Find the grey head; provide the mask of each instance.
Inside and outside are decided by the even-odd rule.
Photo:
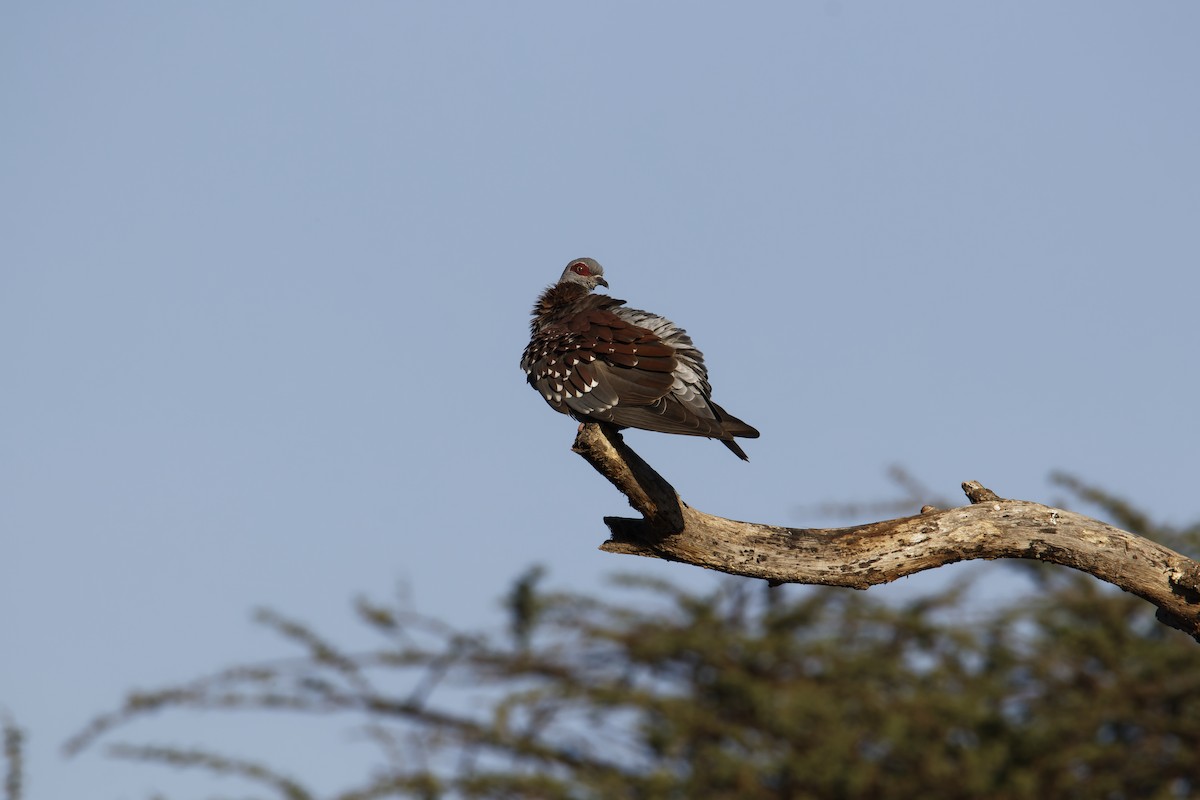
[[[599,285],[606,287],[609,285],[603,276],[604,268],[593,258],[579,258],[571,261],[564,270],[558,282],[559,284],[572,283],[582,284],[589,292]]]

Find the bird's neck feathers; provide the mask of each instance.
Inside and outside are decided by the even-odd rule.
[[[576,313],[583,308],[600,306],[614,301],[606,295],[592,295],[591,290],[582,284],[570,282],[561,282],[548,287],[539,297],[532,311],[535,327],[541,322],[552,321],[558,318]]]

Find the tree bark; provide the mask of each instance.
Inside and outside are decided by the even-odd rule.
[[[616,428],[598,422],[582,425],[573,448],[627,497],[642,519],[604,517],[612,536],[600,546],[603,551],[659,558],[777,583],[815,584],[863,589],[946,564],[972,559],[1028,558],[1078,569],[1141,597],[1157,607],[1157,619],[1200,640],[1200,564],[1155,542],[1079,514],[1026,501],[1003,499],[974,481],[962,485],[972,505],[945,510],[925,507],[920,515],[836,529],[789,528],[720,518],[694,509],[681,500],[673,487],[626,445]]]

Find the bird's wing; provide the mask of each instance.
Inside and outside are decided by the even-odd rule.
[[[620,405],[640,406],[652,403],[669,393],[674,382],[675,351],[652,332],[626,322],[606,308],[595,307],[582,310],[565,321],[547,326],[534,335],[523,361],[530,382],[550,404],[562,411],[576,415],[612,421],[610,411]]]
[[[591,391],[566,397],[564,402],[578,415],[611,422],[619,425],[669,433],[722,437],[726,436],[719,414],[709,401],[710,389],[702,356],[684,330],[663,317],[622,306],[610,306],[579,315],[571,321],[588,345],[579,351],[586,352],[580,362],[587,372],[581,377],[596,382]]]

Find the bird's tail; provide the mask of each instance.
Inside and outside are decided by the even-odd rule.
[[[742,460],[749,461],[748,457],[742,448],[731,438],[729,439],[719,439],[723,444]]]
[[[737,418],[731,415],[718,405],[712,402],[712,407],[717,413],[720,420],[723,434],[720,441],[742,460],[749,461],[748,457],[739,445],[734,441],[733,437],[752,438],[758,438],[760,434],[758,430]]]

